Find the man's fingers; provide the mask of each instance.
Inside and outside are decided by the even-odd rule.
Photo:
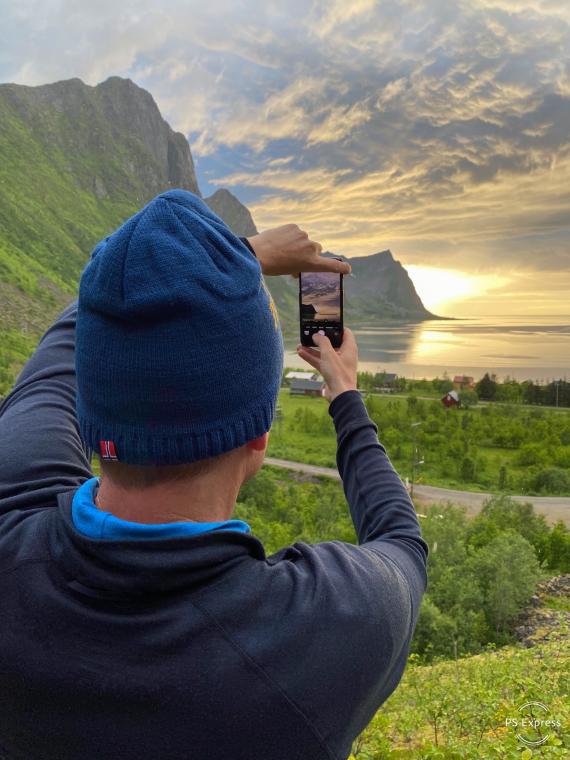
[[[319,333],[314,333],[312,336],[313,342],[317,346],[323,351],[327,351],[332,350],[332,344],[327,336]]]
[[[324,272],[330,272],[348,274],[351,272],[351,265],[347,262],[332,258],[325,257],[319,255],[307,262],[303,267],[303,271]]]
[[[297,349],[299,356],[316,369],[321,373],[321,361],[317,354],[312,352],[315,350],[299,345]]]
[[[345,355],[354,352],[357,356],[358,352],[358,348],[354,334],[352,330],[347,327],[343,327],[343,337],[341,345],[337,352],[341,355]]]

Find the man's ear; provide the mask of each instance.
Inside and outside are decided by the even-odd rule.
[[[266,448],[269,435],[269,433],[267,432],[261,436],[251,441],[247,442],[246,446],[253,449],[257,451],[262,451]]]

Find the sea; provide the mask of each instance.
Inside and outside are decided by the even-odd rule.
[[[432,320],[416,323],[369,324],[354,330],[359,348],[359,371],[392,372],[404,377],[417,379],[441,377],[445,371],[450,375],[463,374],[472,376],[477,380],[486,372],[496,375],[499,380],[510,377],[520,381],[529,379],[543,384],[556,379],[570,379],[570,315],[534,316],[530,317],[501,315],[448,320]],[[297,339],[285,337],[285,367],[309,368],[298,356],[295,349]]]

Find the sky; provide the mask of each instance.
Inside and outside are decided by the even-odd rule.
[[[496,314],[544,315],[569,313],[570,269],[570,0],[315,0],[227,0],[154,2],[125,0],[0,0],[0,81],[34,85],[78,76],[92,86],[112,75],[128,77],[151,92],[169,124],[189,138],[203,195],[226,186],[248,205],[259,229],[296,222],[327,249],[347,256],[368,255],[388,248],[409,270],[427,307],[442,314],[460,316]]]

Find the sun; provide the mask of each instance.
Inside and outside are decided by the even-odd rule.
[[[422,301],[428,310],[435,312],[440,311],[445,311],[445,306],[453,302],[459,302],[482,295],[489,290],[504,284],[505,278],[494,275],[474,275],[462,272],[434,267],[415,265],[407,265],[406,268]]]

